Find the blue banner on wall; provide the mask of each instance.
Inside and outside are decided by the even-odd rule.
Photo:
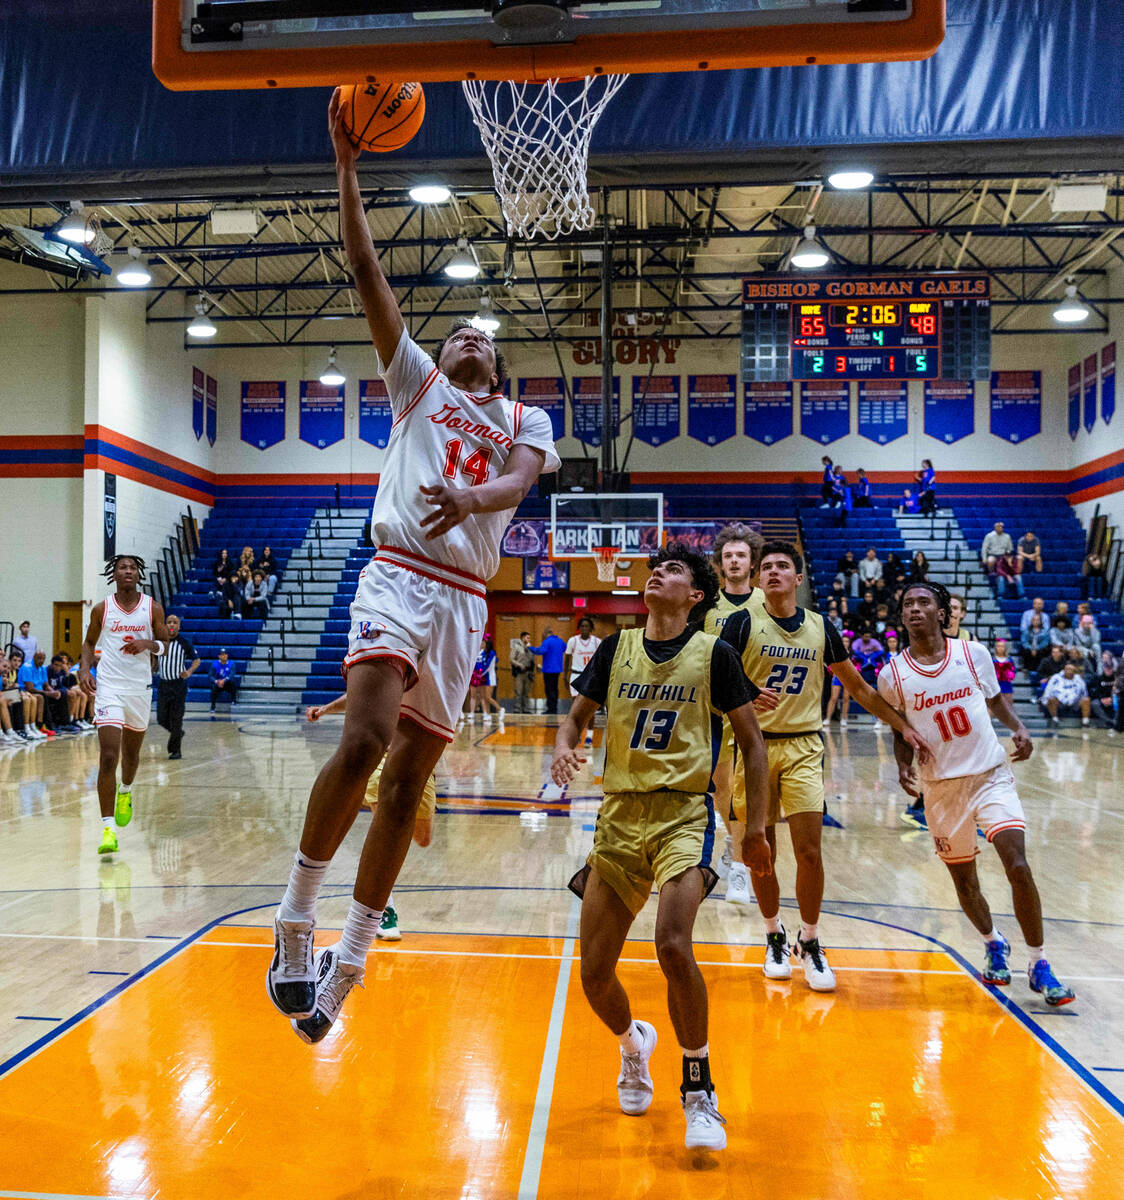
[[[1084,361],[1084,386],[1083,391],[1084,407],[1084,426],[1087,432],[1091,432],[1095,425],[1097,416],[1098,355],[1095,353],[1086,357]]]
[[[905,435],[908,430],[908,387],[905,381],[881,381],[871,380],[860,382],[858,404],[858,433],[869,440],[881,444],[888,444]]]
[[[393,421],[393,413],[386,385],[382,379],[359,379],[358,432],[360,440],[379,448],[385,448],[388,444]]]
[[[975,390],[972,381],[940,380],[926,380],[924,396],[924,431],[926,435],[947,444],[951,444],[974,433],[974,414]]]
[[[1041,371],[992,371],[991,376],[990,411],[990,432],[1010,443],[1019,443],[1039,434],[1041,430]]]
[[[263,450],[285,440],[286,383],[282,381],[243,381],[241,388],[241,440]]]
[[[301,380],[300,385],[299,408],[299,439],[320,449],[331,446],[343,439],[345,431],[345,384],[325,384],[317,380]]]
[[[570,585],[570,563],[566,561],[555,562],[549,558],[523,558],[523,587],[529,589],[568,590]]]
[[[1067,409],[1067,430],[1071,440],[1075,440],[1080,428],[1081,420],[1081,364],[1078,363],[1069,368],[1068,374]]]
[[[1116,346],[1115,342],[1105,346],[1101,352],[1101,414],[1105,424],[1109,424],[1114,414],[1115,404],[1115,350]]]
[[[192,428],[197,440],[202,437],[204,429],[204,372],[198,368],[193,368],[192,379]]]
[[[520,377],[518,384],[518,398],[523,404],[542,408],[549,415],[555,442],[565,437],[565,385],[563,377]]]
[[[207,376],[205,381],[206,399],[206,413],[205,420],[207,440],[212,447],[215,443],[217,435],[217,379]]]
[[[661,445],[680,436],[682,378],[678,375],[633,376],[631,381],[633,431],[637,439],[653,446]]]
[[[601,446],[601,413],[602,379],[598,376],[572,377],[573,415],[573,436],[587,445]],[[620,419],[620,377],[613,377],[612,411],[613,437],[618,436]]]
[[[716,445],[734,436],[736,432],[736,404],[737,398],[736,375],[690,375],[688,383],[688,436],[708,445]]]
[[[850,434],[850,384],[846,381],[805,381],[801,385],[801,431],[802,435],[820,444],[828,444]]]
[[[791,382],[747,382],[744,386],[744,432],[747,437],[767,445],[771,445],[793,435],[793,386]]]

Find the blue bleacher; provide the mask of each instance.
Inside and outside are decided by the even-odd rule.
[[[884,560],[888,552],[895,551],[905,564],[911,556],[903,541],[890,508],[857,509],[849,513],[846,526],[840,528],[838,510],[808,507],[800,510],[803,540],[811,571],[811,584],[819,607],[823,609],[837,570],[837,562],[849,548],[857,561],[861,559],[869,546],[874,546],[880,559]]]
[[[184,636],[193,644],[204,664],[189,680],[188,702],[209,702],[210,688],[207,669],[222,647],[226,649],[239,678],[244,674],[263,627],[263,620],[218,619],[211,572],[214,561],[224,547],[235,563],[247,543],[259,556],[266,545],[270,546],[278,566],[279,588],[284,587],[284,572],[294,550],[302,543],[318,502],[314,501],[271,498],[265,506],[260,500],[218,499],[200,532],[200,548],[168,611],[181,615]]]

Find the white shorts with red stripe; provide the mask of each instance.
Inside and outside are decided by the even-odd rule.
[[[120,694],[108,692],[100,682],[95,695],[94,714],[95,727],[107,726],[123,728],[138,732],[146,732],[150,722],[152,699],[151,690],[138,693],[124,693]]]
[[[407,692],[401,705],[401,716],[448,741],[452,742],[488,618],[484,580],[406,550],[383,545],[360,575],[356,595],[350,609],[351,625],[345,670],[357,663],[379,659],[400,660],[407,669]]]
[[[979,852],[977,830],[982,831],[989,842],[1004,829],[1025,829],[1025,817],[1009,765],[1003,763],[984,773],[925,782],[924,787],[926,821],[939,857],[946,863],[971,862]]]

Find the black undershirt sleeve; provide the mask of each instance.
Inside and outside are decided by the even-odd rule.
[[[760,690],[746,677],[739,654],[725,641],[719,640],[714,648],[711,665],[711,702],[714,708],[721,712],[726,713],[752,702],[760,694]]]
[[[841,637],[837,629],[825,619],[824,624],[825,636],[824,662],[827,667],[845,660],[849,657],[843,645]]]

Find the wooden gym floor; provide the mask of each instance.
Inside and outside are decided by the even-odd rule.
[[[821,931],[840,982],[833,996],[763,980],[760,920],[716,897],[702,907],[695,935],[710,993],[712,1066],[730,1147],[718,1156],[686,1152],[678,1100],[679,1057],[650,940],[654,903],[639,917],[620,971],[636,1012],[658,1026],[654,1103],[646,1118],[623,1117],[616,1105],[617,1044],[592,1016],[581,993],[576,950],[577,907],[564,885],[587,851],[599,796],[592,769],[562,794],[547,780],[551,733],[541,716],[461,732],[439,767],[439,812],[431,847],[411,850],[396,896],[404,940],[372,949],[365,985],[319,1047],[301,1044],[264,995],[272,912],[284,886],[311,779],[338,736],[338,721],[189,719],[182,762],[168,763],[160,729],[150,731],[135,789],[136,815],[113,862],[96,858],[95,737],[0,753],[0,1131],[0,1197],[270,1198],[307,1192],[318,1200],[698,1197],[899,1198],[1018,1200],[1119,1197],[1124,1176],[1124,917],[1120,910],[1124,807],[1120,745],[1098,731],[1038,739],[1033,760],[1015,768],[1030,827],[1030,853],[1047,914],[1048,955],[1079,1001],[1050,1011],[1025,986],[1025,954],[995,855],[985,847],[980,874],[1019,971],[1010,990],[979,983],[980,942],[960,913],[926,832],[904,822],[888,738],[863,729],[829,735],[828,803],[845,828],[824,830],[828,888]],[[341,924],[368,815],[363,813],[330,870],[320,909],[321,942]],[[781,883],[788,923],[793,925],[792,868],[782,832]]]

